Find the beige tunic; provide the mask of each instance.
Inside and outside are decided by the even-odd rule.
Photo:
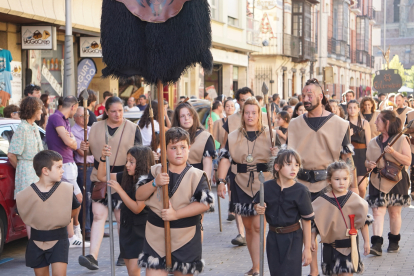
[[[290,122],[288,129],[288,147],[296,150],[301,157],[303,169],[310,170],[324,170],[333,162],[339,160],[342,148],[342,142],[347,131],[349,131],[349,122],[344,120],[338,116],[331,116],[317,131],[313,130],[306,122],[303,114]],[[328,185],[326,180],[313,183],[301,180],[298,181],[307,186],[310,192],[315,193],[320,191]]]
[[[124,166],[126,162],[127,151],[134,146],[135,136],[137,125],[128,120],[124,120],[124,121],[116,131],[113,136],[109,136],[109,146],[111,146],[110,166]],[[107,129],[106,120],[104,120],[93,124],[90,130],[89,138],[90,144],[90,151],[98,163],[102,155],[102,150],[105,143],[105,134]],[[91,182],[99,182],[97,175],[97,169],[94,167],[91,174]],[[114,161],[116,153],[119,143],[120,143],[118,155],[114,165]],[[124,132],[122,136],[122,141],[120,140],[122,132],[125,124]]]
[[[224,143],[225,135],[226,131],[223,128],[223,123],[224,125],[223,119],[219,119],[221,120],[216,120],[213,125],[213,136],[216,141],[221,145]]]
[[[371,137],[367,137],[367,139],[371,139],[378,136],[381,133],[377,131],[377,129],[375,123],[380,112],[379,110],[375,110],[371,119],[369,122],[370,127],[371,131]]]
[[[255,141],[251,142],[238,130],[231,132],[228,137],[229,152],[233,162],[240,164],[255,165],[261,163],[268,163],[271,157],[271,153],[270,149],[271,147],[269,130],[267,126],[256,139]],[[240,188],[249,196],[254,197],[260,188],[260,183],[257,172],[255,167],[253,168],[254,172],[254,182],[248,185],[250,175],[249,170],[245,173],[237,173],[237,165],[232,163],[231,168],[232,171],[235,175],[235,181]],[[266,181],[271,179],[272,177],[270,172],[263,172]],[[247,163],[246,157],[250,154],[252,154],[254,159],[252,163]],[[273,134],[275,138],[275,130],[272,130]]]
[[[377,189],[384,193],[389,193],[392,188],[402,179],[402,175],[401,170],[398,176],[398,182],[391,181],[383,177],[379,178],[379,173],[372,172],[370,176],[370,183]],[[366,155],[367,160],[375,162],[382,153],[380,146],[378,145],[377,138],[374,138],[369,142],[367,150]],[[402,135],[393,146],[394,150],[401,153],[404,140],[405,139],[410,143],[406,135]],[[385,159],[386,159],[399,165],[402,165],[390,154],[385,152]],[[384,158],[381,158],[381,159],[377,166],[378,170],[381,170],[385,165]]]
[[[35,229],[45,231],[58,229],[69,225],[71,219],[73,195],[73,185],[62,181],[57,188],[47,200],[43,201],[30,185],[16,195],[17,208],[20,216],[25,224]],[[33,241],[41,250],[47,250],[53,247],[59,240],[53,241]]]
[[[211,136],[211,134],[207,131],[203,131],[197,135],[193,144],[191,144],[191,145],[188,158],[188,163],[191,164],[197,164],[202,163],[205,146],[208,140]]]
[[[181,181],[177,190],[170,199],[171,204],[173,209],[177,210],[185,207],[192,203],[191,200],[203,175],[207,178],[204,172],[193,167],[191,167],[184,176]],[[147,221],[146,228],[146,240],[153,250],[162,258],[165,256],[165,243],[164,228],[156,226]],[[190,242],[196,233],[196,225],[184,228],[171,228],[171,244],[172,252],[177,250],[189,242]],[[154,213],[161,217],[161,212],[163,208],[162,196],[159,199],[157,190],[145,203]],[[151,173],[154,178],[161,172],[162,164],[158,164],[151,167]]]
[[[407,113],[413,111],[414,109],[413,109],[409,107],[405,107],[402,113],[400,115],[397,111],[397,109],[395,110],[397,115],[397,117],[399,117],[401,121],[403,126],[404,126],[407,118]]]
[[[351,238],[346,236],[347,232],[347,228],[341,213],[334,198],[331,198],[329,202],[325,197],[330,197],[326,194],[319,197],[312,202],[312,205],[315,215],[314,221],[320,234],[322,243],[332,243],[338,240],[350,239]],[[358,195],[356,193],[352,193],[342,208],[342,211],[349,229],[351,228],[349,215],[353,214],[355,215],[354,224],[355,229],[359,230],[363,228],[367,219],[368,209],[368,203]],[[337,251],[346,256],[348,256],[351,252],[351,248],[336,248]]]

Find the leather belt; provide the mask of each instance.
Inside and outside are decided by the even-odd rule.
[[[53,241],[63,239],[67,239],[68,234],[66,225],[65,227],[60,228],[52,230],[39,230],[32,228],[31,229],[31,238],[29,239],[36,241]]]
[[[327,172],[324,168],[324,170],[312,170],[300,169],[297,175],[298,179],[312,183],[320,182],[321,181],[326,180],[327,176]]]
[[[86,167],[94,167],[94,164],[92,163],[88,163],[87,162]],[[76,163],[77,166],[82,166],[85,164],[83,163]]]
[[[237,166],[237,173],[247,173],[251,171],[255,171],[258,172],[262,171],[263,172],[267,172],[269,171],[268,164],[266,163],[259,163],[251,165],[249,164],[243,164],[237,163],[233,161],[232,163]]]
[[[365,143],[363,143],[351,142],[351,143],[354,147],[356,149],[366,149],[367,147]]]
[[[322,243],[325,245],[329,245],[333,247],[334,248],[347,248],[351,247],[351,240],[349,237],[348,239],[338,240],[336,240],[332,243]]]
[[[269,225],[269,230],[278,234],[285,234],[293,232],[298,230],[299,228],[300,230],[300,223],[298,222],[294,224],[289,226],[283,227],[276,227]]]

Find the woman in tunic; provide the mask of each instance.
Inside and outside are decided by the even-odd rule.
[[[368,143],[372,138],[373,138],[377,137],[380,133],[377,131],[376,127],[375,122],[377,118],[380,113],[380,111],[375,109],[376,104],[375,104],[374,100],[370,97],[365,97],[361,100],[360,107],[360,112],[369,123],[370,128],[371,132],[371,137],[367,136]]]
[[[235,213],[241,215],[246,232],[246,239],[249,252],[252,259],[253,267],[245,274],[250,275],[258,275],[259,271],[259,240],[260,234],[259,217],[254,209],[253,198],[259,190],[260,184],[258,173],[262,171],[267,181],[271,178],[271,174],[268,169],[267,165],[272,155],[276,155],[277,148],[272,148],[270,141],[270,136],[269,129],[262,126],[260,105],[254,97],[251,97],[246,100],[241,113],[242,123],[240,128],[230,133],[225,148],[221,150],[219,165],[219,182],[217,190],[217,195],[225,199],[226,187],[225,189],[226,180],[224,180],[231,166],[230,179],[230,188],[231,192],[230,207],[230,211]],[[273,138],[275,136],[275,131],[271,129]]]
[[[264,183],[264,197],[265,207],[260,207],[260,193],[258,192],[254,199],[255,209],[259,215],[266,214],[266,220],[269,224],[270,230],[267,237],[266,244],[268,263],[271,276],[279,275],[302,276],[302,260],[304,261],[303,265],[306,266],[310,264],[312,258],[311,253],[311,221],[314,217],[311,200],[310,193],[307,187],[300,183],[296,182],[296,177],[301,165],[301,160],[298,154],[294,150],[282,149],[274,160],[273,165],[273,179]],[[303,231],[300,226],[300,219],[302,223]],[[302,246],[304,247],[302,254]]]
[[[353,158],[355,167],[357,171],[357,179],[358,183],[363,178],[367,171],[365,166],[366,154],[367,147],[370,140],[369,137],[371,137],[370,127],[368,121],[361,118],[359,105],[356,100],[352,100],[347,103],[348,119],[350,125],[351,133],[351,142],[354,148],[354,153]],[[363,198],[365,198],[367,182],[365,179],[359,186],[359,195]]]
[[[409,181],[405,166],[411,165],[411,151],[409,142],[407,137],[403,135],[399,138],[391,148],[390,144],[395,136],[402,130],[402,123],[393,110],[382,110],[376,121],[376,125],[377,129],[381,134],[370,141],[367,151],[367,159],[365,165],[369,170],[373,170],[370,176],[369,187],[369,195],[367,199],[369,205],[372,209],[374,218],[373,229],[373,235],[371,238],[372,247],[370,253],[381,257],[382,253],[384,217],[387,210],[390,218],[390,233],[388,233],[389,245],[387,251],[391,253],[399,251],[399,246],[401,223],[401,213],[402,207],[408,207],[411,203],[411,199],[408,193],[409,185]],[[389,176],[380,175],[380,171],[384,168],[386,163],[393,166],[395,170],[399,169],[400,171],[392,181]],[[378,164],[375,163],[382,152],[385,152],[384,158],[381,159]]]
[[[118,194],[122,200],[121,209],[121,221],[119,237],[120,251],[120,257],[124,259],[129,275],[140,275],[140,269],[138,266],[138,255],[142,253],[145,237],[145,227],[147,220],[148,209],[143,201],[136,201],[137,182],[142,179],[146,179],[151,168],[155,164],[154,157],[151,150],[147,147],[139,146],[134,146],[127,151],[127,162],[123,172],[113,173],[110,174],[110,185]],[[98,170],[98,179],[101,181],[106,181],[106,163],[101,161]],[[102,151],[102,160],[111,155],[111,146],[105,145]]]
[[[31,184],[36,182],[39,180],[33,168],[33,157],[39,152],[43,150],[43,146],[38,127],[35,123],[36,120],[40,120],[43,105],[39,98],[33,97],[27,97],[21,102],[20,109],[20,116],[22,121],[13,135],[10,130],[10,136],[7,135],[7,139],[11,139],[8,154],[8,158],[13,167],[16,168],[15,179],[15,195],[22,190]],[[3,135],[7,134],[3,131]]]

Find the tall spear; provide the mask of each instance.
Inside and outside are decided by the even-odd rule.
[[[171,270],[172,266],[171,251],[171,240],[170,221],[164,221],[165,239],[165,244],[166,264],[167,270]],[[161,156],[160,158],[162,166],[162,170],[161,173],[168,173],[167,168],[166,148],[165,133],[165,125],[159,121],[160,134],[159,132],[160,142]],[[158,118],[164,118],[164,109],[162,105],[160,108],[160,102],[163,103],[163,83],[159,80],[157,84],[157,90],[158,106],[159,104],[158,111]],[[168,210],[169,206],[169,202],[168,185],[164,185],[162,188],[163,198],[163,208]]]
[[[107,196],[109,219],[109,223],[110,243],[110,248],[111,268],[111,275],[114,276],[115,274],[114,250],[113,227],[112,208],[112,199],[111,188],[108,184],[107,189]],[[107,184],[110,180],[110,161],[109,156],[106,156],[106,176]],[[105,142],[107,146],[109,143],[109,134],[107,129],[106,128],[105,135]]]
[[[222,231],[222,226],[221,209],[220,198],[217,194],[218,211],[219,219],[219,227],[221,233]],[[209,127],[209,131],[212,137],[213,137],[213,141],[215,141],[214,139],[212,126],[208,123],[207,123]],[[212,117],[212,112],[213,102],[211,102],[210,105],[210,112],[209,117],[210,115],[211,120],[213,120]]]
[[[85,256],[85,238],[86,232],[85,234],[86,214],[86,187],[87,169],[86,164],[87,166],[87,152],[85,149],[84,153],[83,172],[83,199],[82,206],[83,210],[82,223],[82,255]],[[87,133],[87,114],[88,116],[87,104],[89,96],[88,91],[85,89],[82,93],[84,112],[84,141],[86,144],[88,140]]]

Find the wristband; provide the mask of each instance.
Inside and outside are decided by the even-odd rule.
[[[152,183],[153,188],[154,187],[157,187],[155,182],[155,178]]]
[[[227,182],[225,179],[218,179],[217,184],[219,185],[221,183],[225,184],[226,186]]]
[[[106,158],[104,159],[103,160],[101,156],[100,158],[101,163],[102,162],[106,162]]]

